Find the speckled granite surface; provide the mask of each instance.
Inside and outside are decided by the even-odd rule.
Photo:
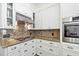
[[[6,39],[0,40],[0,47],[6,48],[7,47],[15,45],[21,43],[31,40],[33,40],[31,38],[27,38],[24,40],[20,41],[15,39],[7,38]]]

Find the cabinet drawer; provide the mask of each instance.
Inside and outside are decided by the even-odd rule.
[[[35,40],[32,40],[22,43],[21,44],[22,47],[25,47],[29,45],[36,45],[36,41]]]
[[[8,53],[8,56],[14,56],[14,53]]]
[[[41,44],[42,45],[44,45],[49,47],[50,45],[50,47],[53,46],[59,46],[59,43],[50,41],[42,40],[38,40],[37,42],[37,46]]]
[[[14,52],[20,49],[20,44],[16,44],[18,45],[15,45],[8,47],[8,53],[13,52]]]
[[[55,44],[49,43],[51,44],[41,43],[37,43],[37,47],[43,46],[49,48],[51,48],[49,47],[54,48],[55,47],[60,48],[60,44]]]
[[[36,41],[39,43],[44,43],[49,44],[49,41],[44,40],[40,39]]]
[[[57,47],[52,47],[54,46],[50,47],[49,47],[41,45],[42,46],[38,46],[37,49],[40,49],[48,52],[55,55],[59,55],[59,50],[58,52],[59,48]]]
[[[64,56],[79,56],[79,52],[71,51],[72,50],[63,49],[63,53],[62,51],[63,55]]]
[[[71,45],[66,44],[62,44],[62,48],[70,50],[79,52],[79,46]]]
[[[26,48],[22,48],[21,51],[21,56],[22,56],[30,52],[29,48],[28,47]]]
[[[27,49],[31,51],[35,50],[34,51],[36,50],[36,46],[32,45],[29,45],[29,46],[23,48],[23,49]]]
[[[32,49],[28,47],[27,48],[21,49],[21,56],[30,56],[35,55],[35,51],[34,50],[30,50]]]
[[[17,51],[16,51],[8,53],[8,56],[20,56],[21,54],[20,50],[19,50]]]
[[[57,47],[50,47],[46,49],[48,50],[48,52],[55,55],[59,55],[59,48]]]
[[[44,50],[38,49],[37,50],[37,55],[42,56],[56,56]]]
[[[28,52],[28,54],[23,55],[25,56],[33,56],[37,53],[35,51],[32,51]]]

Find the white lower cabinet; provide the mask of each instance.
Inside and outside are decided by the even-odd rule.
[[[62,44],[62,49],[61,47],[62,51],[62,55],[65,56],[79,56],[79,46],[75,46],[74,44]]]
[[[36,40],[32,40],[18,44],[8,47],[4,48],[0,48],[1,52],[0,55],[5,56],[34,56],[36,53],[35,49],[36,51],[36,45],[35,47],[36,43]]]
[[[63,49],[63,56],[79,56],[79,52],[69,50],[65,49]]]
[[[28,46],[21,49],[21,56],[32,56],[36,54],[35,51],[35,49],[30,46]]]
[[[12,52],[7,55],[9,56],[14,56],[14,52],[13,54]]]
[[[22,49],[21,54],[21,56],[27,56],[29,54],[30,50],[29,51],[27,47],[26,49]]]
[[[3,56],[33,56],[37,54],[37,55],[42,56],[79,56],[79,46],[74,44],[64,44],[56,42],[48,41],[40,39],[34,39],[32,40],[18,44],[8,47],[4,48],[0,48],[0,53],[1,51],[0,55]]]
[[[41,39],[37,40],[37,54],[39,54],[40,55],[41,54],[42,57],[42,54],[43,54],[43,56],[49,55],[49,56],[58,56],[59,55],[60,46],[59,46],[60,44],[58,42],[51,42],[51,41],[41,40]],[[43,53],[41,54],[41,53]],[[41,52],[40,52],[41,51]]]
[[[16,51],[14,52],[8,53],[8,56],[20,56],[20,54],[21,56],[20,51]]]
[[[37,55],[42,56],[56,56],[52,54],[47,51],[43,50],[38,48],[37,51]]]
[[[22,47],[20,51],[22,57],[23,56],[33,56],[37,53],[35,52],[36,48],[36,45],[35,47],[36,43],[36,40],[30,40],[30,41],[22,43],[21,47],[22,45]]]
[[[34,56],[36,54],[35,51],[31,51],[26,55],[24,56]]]

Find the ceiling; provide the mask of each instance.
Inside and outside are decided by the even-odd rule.
[[[31,3],[32,6],[34,11],[38,11],[36,10],[42,9],[48,7],[52,5],[55,5],[59,3]]]

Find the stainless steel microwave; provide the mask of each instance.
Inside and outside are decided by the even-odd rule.
[[[69,21],[67,20],[67,23],[65,18],[65,22],[63,22],[63,40],[64,42],[70,42],[70,43],[79,43],[79,17],[77,16],[77,18],[76,17],[72,17],[68,19],[71,19],[72,21],[69,20]],[[71,18],[72,18],[72,19]],[[64,20],[63,21],[64,21]]]

